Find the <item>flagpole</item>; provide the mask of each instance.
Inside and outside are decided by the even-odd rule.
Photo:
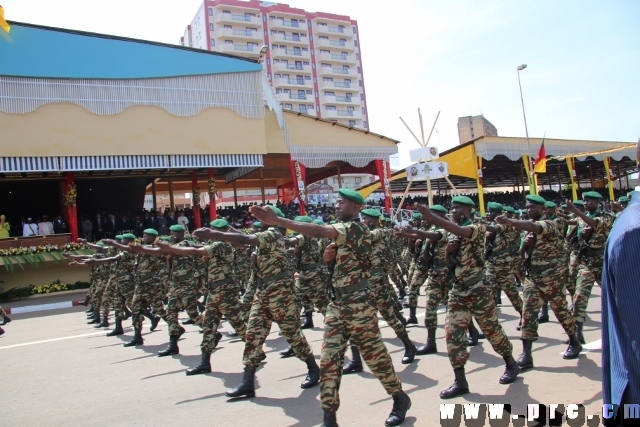
[[[519,87],[524,121],[525,127],[526,140],[529,165],[529,177],[528,177],[530,189],[530,194],[535,195],[537,194],[537,189],[535,186],[533,178],[533,164],[531,156],[530,144],[524,104],[521,85],[520,78],[520,71],[524,70],[527,66],[525,63],[517,67],[517,71]]]

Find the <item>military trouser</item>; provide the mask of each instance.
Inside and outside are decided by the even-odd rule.
[[[107,318],[111,307],[114,303],[115,298],[118,279],[117,275],[113,274],[109,278],[106,282],[102,296],[101,303],[101,307],[103,318]]]
[[[417,304],[421,286],[424,284],[427,279],[429,272],[429,270],[416,263],[413,270],[409,284],[409,307],[413,308],[417,307]]]
[[[392,260],[392,263],[390,267],[388,275],[390,280],[391,280],[398,290],[399,292],[403,287],[402,279],[403,281],[405,277],[402,277],[402,273],[400,269],[396,263],[395,264],[395,260]]]
[[[256,289],[256,283],[252,275],[252,279],[248,283],[243,296],[242,297],[242,313],[245,324],[248,323],[248,320],[251,309],[251,306],[255,295]]]
[[[526,278],[523,287],[523,298],[524,302],[523,309],[521,331],[521,339],[534,341],[538,339],[538,313],[545,300],[549,302],[550,307],[556,316],[559,322],[568,335],[573,335],[576,331],[576,327],[574,317],[569,311],[564,287],[554,267],[553,268],[533,275]]]
[[[402,250],[402,252],[400,256],[400,266],[403,273],[407,275],[407,280],[409,276],[409,270],[410,264],[412,260],[412,255],[407,246]]]
[[[578,274],[579,262],[579,251],[574,249],[570,252],[569,260],[567,285],[567,289],[573,301],[576,292],[576,286]]]
[[[386,322],[394,331],[399,338],[408,338],[406,329],[397,316],[397,306],[398,300],[392,287],[387,278],[384,272],[378,275],[372,275],[369,280],[371,287],[371,294],[370,292],[371,303],[378,311]]]
[[[409,263],[407,281],[407,283],[410,285],[413,279],[413,275],[415,274],[416,266],[416,264],[414,260],[412,258]]]
[[[121,275],[116,283],[114,302],[114,315],[116,319],[124,319],[124,309],[126,306],[131,307],[135,288],[133,280],[133,276],[122,277]]]
[[[324,320],[325,326],[321,355],[321,366],[320,395],[322,410],[337,411],[340,403],[339,394],[345,351],[349,340],[358,347],[364,360],[372,372],[382,384],[388,394],[393,395],[402,390],[402,385],[394,369],[392,360],[384,344],[379,329],[376,308],[369,303],[370,297],[368,291],[358,291],[331,302],[327,309],[327,313]]]
[[[468,339],[467,333],[472,317],[476,319],[477,323],[496,353],[503,357],[511,356],[513,348],[497,317],[497,310],[491,290],[481,281],[465,290],[458,289],[455,283],[449,294],[448,307],[445,323],[446,339],[449,359],[453,369],[463,368],[469,357],[467,346]]]
[[[318,308],[318,311],[324,315],[328,304],[328,297],[325,289],[327,277],[322,268],[316,268],[318,269],[305,271],[301,273],[296,281],[295,287],[296,295],[296,305],[299,311],[304,308],[305,313],[313,312],[314,306]]]
[[[185,281],[179,281],[180,279],[171,282],[170,289],[168,296],[168,303],[166,309],[166,323],[167,321],[170,336],[179,335],[178,315],[180,307],[184,308],[190,319],[194,321],[197,325],[201,325],[201,318],[197,309],[197,291],[195,279],[192,278]]]
[[[161,284],[160,284],[155,281],[148,281],[136,284],[131,304],[132,318],[133,326],[135,330],[141,330],[144,317],[143,312],[145,309],[147,304],[151,306],[155,313],[157,315],[164,319],[166,318],[166,313],[163,301],[165,297],[164,289]]]
[[[269,333],[271,320],[277,323],[284,338],[291,346],[296,356],[303,361],[311,354],[312,350],[301,330],[300,313],[295,304],[295,295],[292,279],[288,277],[273,281],[263,289],[258,289],[255,294],[251,308],[246,330],[243,362],[245,366],[256,368],[262,362],[263,345]],[[269,324],[269,329],[265,328]]]
[[[214,350],[215,344],[215,335],[221,320],[223,316],[227,319],[233,328],[244,341],[245,337],[245,323],[242,314],[240,302],[238,297],[239,291],[239,284],[232,282],[214,288],[209,290],[202,325],[204,331],[200,350],[204,353],[210,353]]]
[[[449,271],[447,267],[441,267],[430,271],[426,284],[426,302],[425,319],[424,324],[427,329],[437,329],[437,311],[440,303],[443,302],[446,304],[449,290],[447,286],[449,274]]]
[[[591,292],[595,282],[601,283],[602,271],[602,258],[592,258],[590,263],[580,262],[578,267],[575,291],[573,302],[573,314],[576,322],[584,323],[586,319],[586,312]]]
[[[505,262],[502,261],[498,263],[492,262],[486,262],[486,275],[485,284],[491,289],[504,291],[516,311],[522,316],[523,302],[517,289],[515,279],[512,268],[512,259],[506,258]]]
[[[100,311],[101,308],[102,298],[106,284],[101,278],[93,278],[91,286],[89,290],[89,294],[92,306],[94,310]]]

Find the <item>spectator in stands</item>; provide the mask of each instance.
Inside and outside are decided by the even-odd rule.
[[[169,231],[168,230],[167,220],[166,215],[163,215],[159,212],[156,213],[156,218],[158,229],[156,229],[159,233],[161,235],[168,235]]]
[[[54,234],[53,223],[49,221],[47,216],[42,216],[40,221],[38,224],[39,232],[38,234],[43,236],[52,235]]]
[[[106,227],[106,222],[104,218],[98,213],[95,217],[93,225],[93,228],[95,237],[95,241],[97,241],[103,239]]]
[[[90,242],[94,241],[93,240],[92,238],[93,234],[93,224],[91,220],[85,216],[83,216],[81,222],[81,228],[82,234],[84,239]]]
[[[38,235],[38,225],[34,223],[32,218],[30,217],[29,217],[23,227],[23,236],[25,237]]]
[[[6,219],[5,215],[0,215],[0,239],[7,238],[11,237],[10,236],[10,230],[11,228],[10,223],[7,222]]]
[[[66,233],[67,231],[67,225],[64,219],[59,215],[54,219],[53,225],[54,233],[55,234],[59,234]]]
[[[179,214],[180,214],[177,219],[177,224],[183,225],[184,226],[186,231],[189,232],[189,219],[185,215],[184,211],[180,211]]]

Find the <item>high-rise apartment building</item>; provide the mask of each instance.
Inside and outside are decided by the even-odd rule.
[[[496,127],[482,115],[472,116],[460,117],[458,120],[458,125],[459,143],[462,144],[482,136],[498,136]]]
[[[283,108],[334,121],[358,128],[369,129],[365,89],[362,69],[357,22],[348,17],[321,12],[309,12],[282,4],[267,2],[232,0],[204,0],[192,22],[186,29],[181,41],[181,45],[258,59],[262,46],[268,46],[263,62],[266,74]]]

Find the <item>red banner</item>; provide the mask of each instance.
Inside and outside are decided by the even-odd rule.
[[[290,167],[291,175],[293,183],[293,188],[296,198],[298,199],[300,215],[305,215],[305,207],[307,203],[306,184],[305,186],[306,178],[306,167],[301,163],[290,158]]]
[[[76,201],[77,193],[77,188],[75,187],[74,176],[74,172],[65,172],[64,193],[65,203],[67,207],[67,219],[69,226],[69,231],[71,234],[71,241],[74,242],[78,240],[78,222]],[[76,194],[74,198],[72,194]]]
[[[209,218],[211,222],[217,219],[217,206],[216,208],[217,186],[216,181],[214,177],[214,171],[211,167],[207,170],[208,178],[208,190],[210,203],[209,204]]]
[[[375,160],[375,164],[382,188],[385,198],[385,211],[389,214],[391,213],[392,203],[392,191],[390,183],[391,172],[389,162],[386,160]]]

